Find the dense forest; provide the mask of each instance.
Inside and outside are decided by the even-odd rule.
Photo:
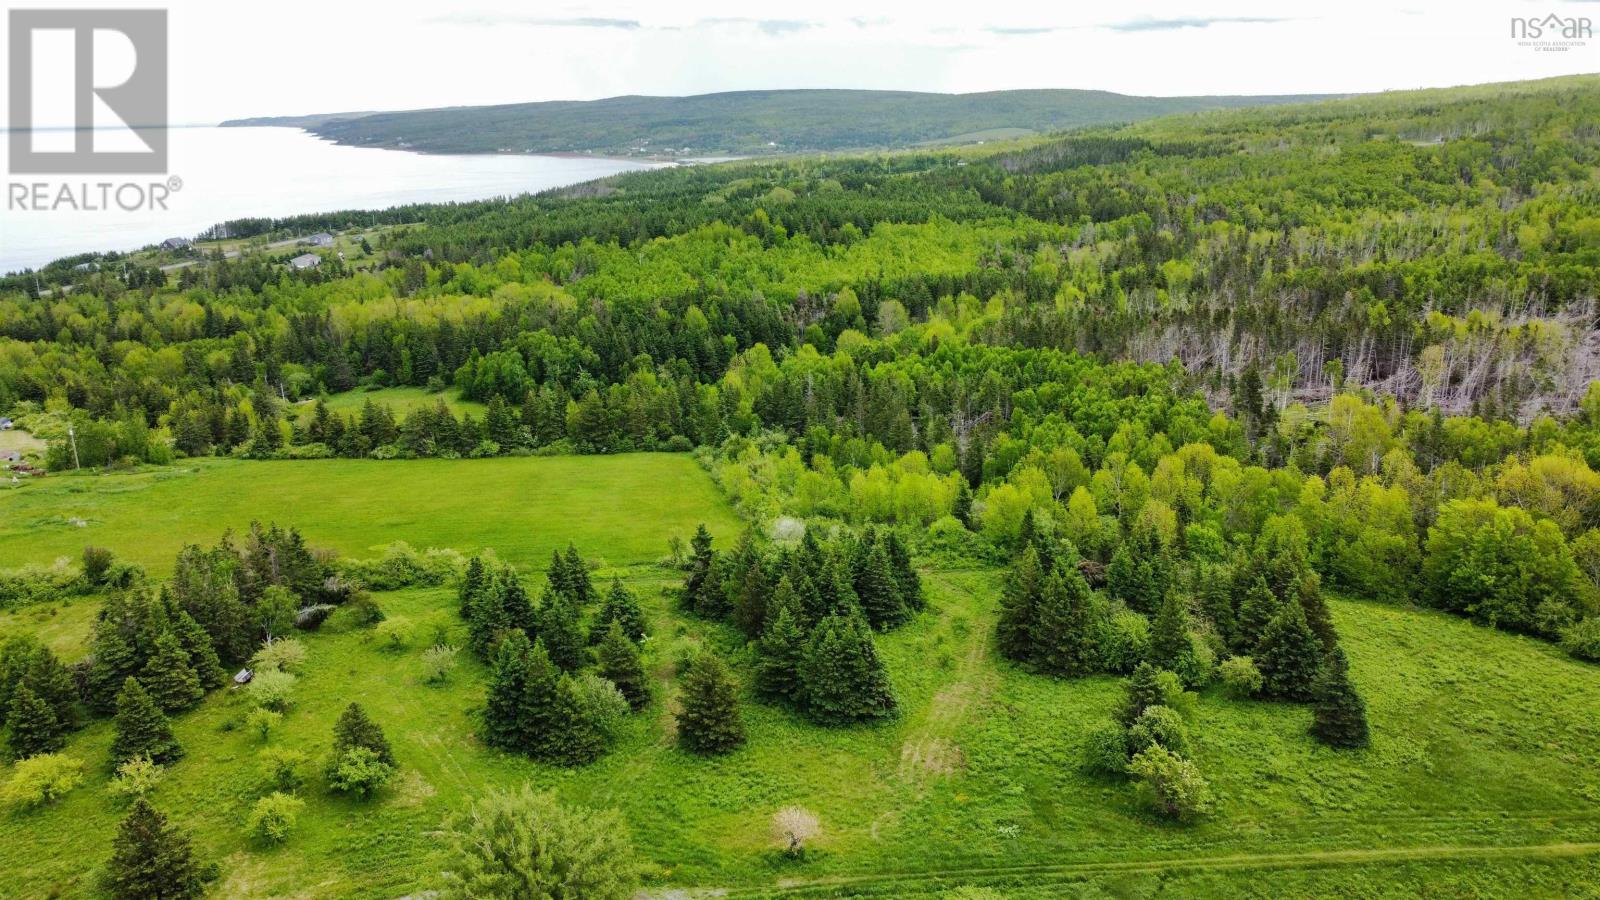
[[[1126,675],[1117,712],[1089,734],[1089,767],[1139,784],[1159,817],[1202,820],[1217,803],[1192,754],[1195,692],[1216,683],[1233,696],[1311,707],[1311,737],[1342,752],[1370,745],[1366,705],[1328,596],[1429,607],[1600,661],[1600,394],[1595,301],[1600,278],[1600,78],[1582,77],[1176,116],[983,148],[754,162],[654,171],[508,200],[239,223],[235,232],[373,229],[371,262],[293,271],[258,253],[182,267],[0,281],[0,411],[48,443],[48,471],[132,470],[205,457],[387,460],[691,451],[752,527],[717,548],[706,528],[671,548],[673,614],[730,628],[727,652],[683,654],[672,735],[696,755],[729,753],[746,742],[731,665],[766,704],[826,728],[893,720],[899,705],[875,641],[922,625],[928,597],[916,565],[1005,568],[991,647],[1018,670],[1055,679]],[[376,628],[384,616],[367,592],[424,584],[457,586],[467,649],[490,672],[480,717],[485,745],[563,767],[603,757],[620,722],[652,701],[640,654],[646,616],[620,576],[604,590],[575,549],[552,557],[537,604],[513,569],[488,554],[441,564],[336,561],[275,526],[184,551],[165,586],[92,550],[79,571],[31,570],[0,578],[0,608],[72,591],[113,593],[77,673],[26,641],[0,653],[16,755],[51,754],[80,723],[73,699],[117,720],[118,762],[176,754],[163,714],[189,708],[252,657],[271,685],[276,637],[334,615]],[[328,782],[362,797],[395,775],[383,733],[354,705],[341,717]],[[137,806],[124,827],[164,828]],[[398,409],[384,400],[404,393],[428,398]],[[808,831],[801,809],[783,834]]]
[[[302,128],[337,143],[443,153],[498,152],[580,152],[664,156],[751,155],[893,148],[1039,133],[1195,111],[1274,104],[1315,98],[1278,96],[1139,97],[1091,90],[1016,90],[966,94],[857,90],[773,90],[732,92],[682,97],[624,96],[591,101],[553,101],[492,106],[231,120],[225,126],[273,125]]]

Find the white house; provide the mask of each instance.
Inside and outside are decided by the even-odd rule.
[[[333,245],[334,239],[330,233],[322,232],[313,235],[306,239],[305,244],[316,247],[329,247]]]
[[[290,266],[296,270],[301,270],[318,267],[322,261],[321,257],[312,253],[307,253],[294,257],[289,262]]]

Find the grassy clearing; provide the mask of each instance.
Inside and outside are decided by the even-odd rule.
[[[728,888],[735,894],[930,896],[960,884],[985,884],[1023,898],[1069,894],[1294,895],[1582,895],[1600,872],[1600,722],[1580,711],[1600,708],[1600,669],[1571,662],[1545,645],[1430,613],[1338,600],[1333,608],[1370,706],[1376,745],[1354,756],[1321,748],[1306,738],[1306,708],[1202,696],[1194,724],[1197,757],[1222,798],[1216,819],[1189,829],[1158,824],[1143,812],[1129,787],[1078,773],[1075,750],[1082,730],[1110,713],[1121,693],[1115,678],[1062,682],[1027,675],[998,662],[989,648],[998,573],[946,572],[929,575],[930,612],[881,641],[905,714],[884,727],[828,731],[754,703],[745,706],[750,745],[729,757],[703,761],[671,745],[671,708],[658,697],[608,756],[582,771],[561,771],[483,748],[474,737],[473,713],[482,698],[483,667],[466,659],[444,688],[420,684],[420,650],[438,633],[461,633],[451,591],[418,590],[379,595],[387,611],[417,624],[416,647],[385,652],[360,631],[314,634],[296,706],[270,742],[322,752],[341,706],[358,698],[389,733],[404,771],[397,784],[368,805],[335,799],[314,779],[298,832],[285,848],[265,852],[246,843],[240,824],[262,785],[254,761],[262,743],[236,726],[246,709],[241,697],[218,693],[177,725],[188,752],[155,799],[194,832],[203,855],[224,865],[218,896],[392,897],[427,885],[440,866],[434,831],[450,812],[490,787],[532,782],[571,801],[621,809],[650,866],[649,888]],[[81,895],[89,884],[83,861],[103,858],[118,814],[98,773],[55,809],[0,816],[0,896]],[[670,696],[674,660],[690,645],[707,641],[742,659],[725,627],[678,616],[666,594],[673,572],[631,569],[653,621],[650,655],[661,696]],[[790,862],[769,850],[765,827],[772,812],[794,802],[821,814],[825,836],[806,862]],[[99,767],[111,737],[103,722],[76,737],[68,751]]]
[[[178,550],[188,542],[214,543],[225,528],[241,531],[254,519],[298,526],[312,543],[358,557],[393,541],[471,551],[489,546],[518,566],[544,566],[552,550],[573,540],[589,558],[613,565],[653,562],[664,555],[669,535],[689,536],[701,520],[722,540],[731,539],[741,527],[711,481],[686,455],[634,454],[621,456],[392,461],[350,460],[279,461],[199,460],[128,474],[48,477],[0,496],[0,569],[78,555],[86,543],[104,546],[160,575],[168,573]]]
[[[487,408],[484,403],[462,399],[453,391],[434,393],[418,387],[392,387],[375,390],[354,390],[331,395],[324,399],[330,411],[352,414],[358,413],[369,399],[377,404],[390,406],[397,419],[403,419],[407,413],[420,407],[432,408],[442,399],[457,417],[469,412],[481,420]],[[316,401],[308,400],[293,406],[295,417],[302,423],[310,422]]]

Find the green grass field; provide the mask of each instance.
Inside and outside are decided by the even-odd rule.
[[[298,526],[312,543],[352,556],[368,556],[372,547],[397,541],[469,551],[490,547],[518,566],[544,566],[552,550],[575,541],[589,558],[613,565],[652,562],[666,554],[668,536],[689,537],[702,519],[724,540],[741,528],[708,476],[687,455],[639,454],[622,456],[391,461],[355,460],[274,461],[192,460],[170,467],[125,474],[47,477],[0,494],[0,569],[79,555],[85,544],[104,546],[160,575],[169,572],[177,552],[188,542],[214,543],[224,529],[245,530],[252,519]]]
[[[679,616],[665,593],[679,576],[648,565],[683,522],[711,521],[723,546],[738,526],[705,477],[683,456],[381,463],[219,463],[174,479],[80,480],[114,490],[49,494],[71,478],[7,497],[29,503],[32,517],[73,514],[51,505],[100,499],[107,545],[134,556],[142,509],[152,558],[215,532],[258,503],[303,527],[312,543],[357,549],[402,537],[418,545],[493,546],[505,557],[534,563],[571,536],[587,554],[627,568],[653,620],[647,662],[659,681],[657,702],[635,717],[620,744],[596,764],[569,772],[483,748],[474,736],[473,712],[482,702],[484,669],[466,657],[446,687],[421,684],[420,653],[438,632],[463,633],[451,590],[411,590],[377,595],[389,615],[411,619],[419,637],[408,651],[382,650],[365,631],[325,631],[305,638],[311,654],[291,711],[269,743],[325,752],[339,709],[358,699],[387,730],[403,770],[395,784],[367,804],[336,798],[314,777],[296,835],[282,849],[262,850],[244,839],[242,820],[264,784],[255,760],[263,742],[238,727],[247,704],[224,690],[176,722],[188,751],[153,799],[194,834],[201,855],[222,865],[214,897],[393,897],[430,887],[441,865],[436,831],[449,814],[491,787],[533,783],[571,802],[621,809],[650,871],[645,887],[657,898],[679,889],[724,889],[727,896],[936,896],[958,885],[988,885],[1009,896],[1594,896],[1600,872],[1600,668],[1577,663],[1547,644],[1484,629],[1441,614],[1340,599],[1332,606],[1375,730],[1372,749],[1349,755],[1311,742],[1308,708],[1202,694],[1192,726],[1196,758],[1220,796],[1216,816],[1194,827],[1165,826],[1145,813],[1128,785],[1080,773],[1076,753],[1082,730],[1108,716],[1122,694],[1116,678],[1058,681],[1025,674],[997,660],[991,645],[999,572],[929,571],[929,611],[880,641],[904,714],[884,726],[828,731],[747,701],[748,747],[725,758],[699,759],[672,745],[672,661],[695,642],[722,647],[742,670],[749,660],[725,627]],[[102,721],[75,736],[67,751],[89,763],[90,780],[54,808],[0,815],[0,897],[86,896],[121,812],[103,789],[111,726]],[[80,652],[94,602],[0,616],[0,630],[34,630],[69,658]],[[766,823],[776,809],[797,802],[820,814],[825,831],[817,851],[794,863],[770,850]],[[320,477],[331,495],[295,505],[273,497]],[[425,479],[468,486],[454,492],[396,493],[387,484]],[[409,520],[404,527],[349,512],[366,507]],[[0,534],[0,554],[29,543],[9,530]],[[475,493],[500,480],[514,487],[493,500]],[[562,495],[516,489],[519,477]],[[159,518],[177,504],[189,517]]]
[[[330,410],[350,415],[358,413],[369,399],[378,404],[390,406],[397,419],[403,420],[406,414],[419,407],[433,407],[442,399],[457,417],[468,411],[481,420],[487,408],[484,403],[460,399],[454,390],[435,393],[417,387],[392,387],[373,390],[355,390],[329,395],[325,401]],[[292,406],[297,420],[303,423],[310,421],[316,404],[312,399]]]

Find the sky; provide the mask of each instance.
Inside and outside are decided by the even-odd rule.
[[[1520,46],[1511,35],[1512,16],[1586,17],[1600,25],[1600,0],[1351,0],[1303,2],[1123,0],[1117,3],[842,2],[824,0],[795,4],[698,0],[569,3],[541,2],[366,0],[184,0],[168,3],[171,50],[170,119],[177,124],[202,124],[233,117],[595,98],[629,94],[679,95],[743,89],[862,88],[965,92],[1020,88],[1085,88],[1141,95],[1347,93],[1490,82],[1600,71],[1600,38],[1561,53]],[[25,8],[152,8],[157,2],[22,0]]]

